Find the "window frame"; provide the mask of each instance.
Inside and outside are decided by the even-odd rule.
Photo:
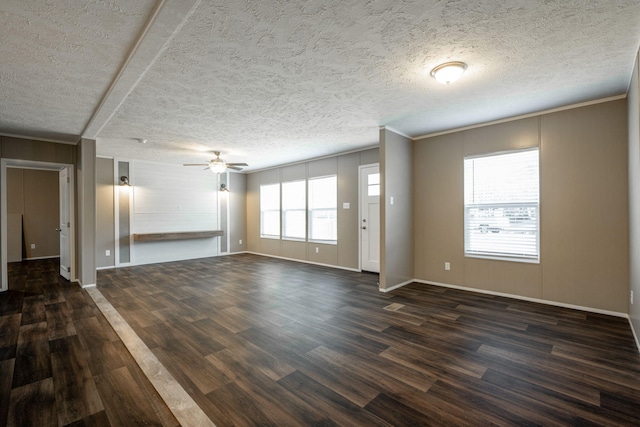
[[[275,239],[281,239],[282,228],[281,219],[281,183],[274,183],[270,184],[260,184],[259,197],[260,219],[260,238]],[[279,207],[276,209],[263,209],[263,187],[277,187],[278,199],[277,206]],[[278,234],[267,234],[264,232],[265,212],[277,212],[277,218]]]
[[[313,243],[337,245],[338,237],[338,183],[337,174],[331,174],[333,175],[319,176],[307,178],[307,241]],[[312,181],[323,179],[327,179],[331,178],[335,179],[335,207],[325,207],[312,209],[312,201],[313,197],[311,189]],[[331,211],[335,212],[335,239],[325,239],[313,238],[313,220],[314,218],[313,211]]]
[[[510,150],[477,155],[465,156],[463,166],[463,207],[464,211],[463,220],[464,248],[464,256],[468,258],[490,259],[508,261],[539,264],[540,259],[540,147],[529,147],[529,148]],[[537,174],[537,197],[535,201],[499,202],[467,203],[467,174],[466,161],[471,160],[527,152],[536,152]],[[470,249],[471,238],[470,215],[472,209],[484,209],[501,210],[504,216],[504,210],[521,209],[533,209],[535,217],[533,222],[535,241],[535,254],[502,251],[478,250]],[[487,235],[500,232],[491,230],[494,226],[487,224]],[[511,217],[507,215],[502,219],[508,221],[511,225]],[[520,230],[519,233],[528,234],[527,231]],[[477,183],[473,182],[474,188]]]
[[[306,179],[298,179],[300,180],[286,181],[281,183],[281,240],[307,242],[307,188]],[[299,209],[285,209],[285,185],[294,183],[302,183],[303,195],[303,199],[302,201],[303,207]],[[304,235],[302,237],[290,236],[286,235],[286,226],[287,212],[291,211],[297,212],[299,211],[303,213],[304,217],[302,226]]]

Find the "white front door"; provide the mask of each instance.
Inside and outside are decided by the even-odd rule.
[[[64,168],[59,173],[59,195],[60,201],[59,206],[60,214],[60,218],[58,231],[60,236],[60,275],[69,281],[70,278],[70,243],[69,234],[70,230],[69,199],[69,188],[70,186],[68,173],[68,169]]]
[[[361,269],[367,271],[376,272],[380,272],[380,182],[379,165],[371,165],[360,167],[360,214],[361,242],[360,246],[361,250]]]

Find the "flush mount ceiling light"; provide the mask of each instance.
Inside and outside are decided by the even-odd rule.
[[[439,83],[444,84],[449,84],[455,82],[463,73],[466,70],[467,66],[464,62],[456,61],[441,64],[435,67],[430,73]]]

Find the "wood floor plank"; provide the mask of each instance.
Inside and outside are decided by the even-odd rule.
[[[32,324],[21,326],[17,344],[14,374],[13,381],[13,388],[40,381],[51,377],[52,375],[46,322]]]
[[[42,294],[37,295],[28,296],[23,299],[22,318],[22,323],[23,325],[42,322],[46,321],[46,315],[45,311],[44,298]]]
[[[20,313],[14,313],[0,316],[0,360],[12,359],[16,357],[16,350],[20,329],[22,314]]]
[[[13,374],[14,374],[15,359],[0,360],[0,425],[7,425],[9,406],[9,399],[6,397],[10,396],[12,385]]]
[[[15,388],[11,391],[9,413],[7,423],[7,427],[40,426],[53,426],[57,425],[55,397],[53,379],[50,377],[43,380],[31,383]]]
[[[66,304],[66,300],[61,302],[51,303],[46,306],[46,315],[49,341],[74,335],[77,333],[74,325],[72,314],[73,310]]]
[[[60,425],[65,425],[80,420],[105,409],[103,405],[85,356],[85,350],[77,336],[70,336],[50,342],[51,354],[51,362],[56,396],[58,420]]]
[[[162,425],[162,423],[142,391],[138,386],[127,367],[123,367],[97,376],[96,379],[96,386],[105,402],[105,409],[111,425]],[[120,393],[114,393],[113,390],[118,390]]]

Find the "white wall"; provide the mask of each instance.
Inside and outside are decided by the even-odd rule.
[[[192,168],[175,165],[138,161],[130,161],[130,178],[132,186],[128,191],[132,191],[131,200],[131,234],[218,230],[218,176],[201,168]],[[132,264],[145,264],[217,256],[219,245],[218,237],[211,238],[142,242],[133,241]]]

